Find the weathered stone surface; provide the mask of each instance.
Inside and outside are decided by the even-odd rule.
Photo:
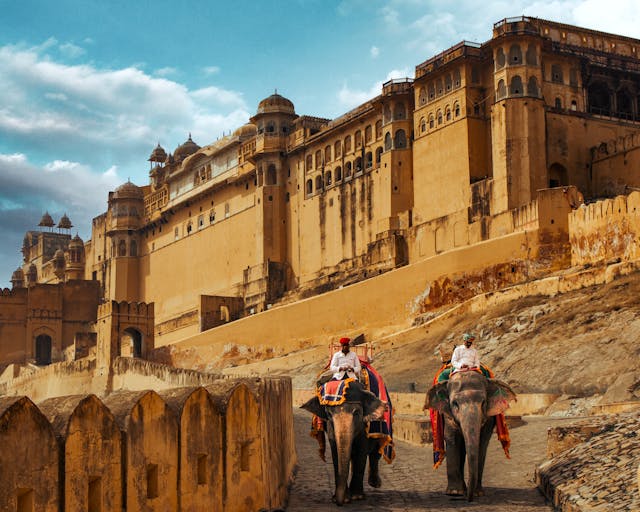
[[[557,428],[555,433],[549,432],[553,446],[547,449],[556,456],[537,468],[535,478],[539,488],[558,510],[565,512],[583,512],[599,510],[614,511],[640,511],[640,495],[636,490],[635,479],[640,478],[639,469],[637,465],[640,458],[640,414],[630,413],[611,416],[592,418],[570,427]],[[559,442],[561,432],[566,434],[567,442]],[[570,448],[559,453],[560,447],[572,445]]]

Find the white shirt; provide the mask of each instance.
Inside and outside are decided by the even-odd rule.
[[[333,373],[333,379],[342,380],[345,374],[350,378],[358,379],[361,370],[361,366],[358,357],[355,353],[350,351],[345,355],[342,351],[338,351],[333,356],[330,365],[330,369]],[[340,370],[341,367],[349,367],[353,370]]]
[[[451,363],[454,369],[455,370],[459,370],[463,365],[467,365],[469,367],[480,367],[480,361],[478,353],[476,349],[472,346],[468,348],[463,344],[456,347],[452,356]]]

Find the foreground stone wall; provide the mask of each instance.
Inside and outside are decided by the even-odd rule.
[[[0,403],[0,510],[34,511],[121,510],[135,511],[198,510],[246,512],[284,507],[296,459],[293,434],[291,381],[287,378],[224,379],[204,387],[179,388],[158,393],[154,391],[124,391],[113,393],[102,400],[93,395],[60,397],[47,400],[37,406],[26,397],[2,397]]]
[[[564,512],[611,511],[630,512],[640,510],[640,495],[638,491],[636,478],[640,459],[640,417],[636,412],[618,415],[591,418],[567,427],[558,427],[549,431],[548,452],[554,457],[537,468],[535,478],[539,489],[553,504],[557,511]]]

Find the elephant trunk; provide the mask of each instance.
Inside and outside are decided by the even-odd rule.
[[[468,471],[469,477],[467,487],[467,497],[468,501],[472,501],[476,492],[478,491],[479,462],[480,444],[480,435],[482,424],[482,412],[481,407],[476,404],[470,404],[461,416],[462,420],[460,424],[465,443]]]
[[[347,486],[350,468],[351,452],[353,440],[353,430],[352,415],[346,414],[334,415],[334,428],[337,456],[336,468],[335,499],[337,505],[343,505],[347,500]]]

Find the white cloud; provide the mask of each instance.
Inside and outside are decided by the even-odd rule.
[[[351,89],[345,81],[337,94],[337,99],[342,106],[347,109],[353,108],[381,94],[382,90],[382,85],[389,80],[405,78],[411,76],[409,68],[402,68],[404,69],[391,70],[383,81],[377,81],[367,90]]]
[[[370,54],[373,59],[375,59],[379,56],[380,52],[379,48],[376,46],[372,46],[370,49]]]
[[[220,71],[220,67],[216,66],[208,66],[203,68],[203,72],[205,75],[209,75],[218,74]]]
[[[164,77],[177,74],[177,69],[173,67],[164,67],[162,68],[158,69],[153,73],[157,76]]]
[[[82,48],[72,43],[64,43],[59,46],[59,49],[62,55],[67,58],[74,59],[82,56],[87,52]]]

